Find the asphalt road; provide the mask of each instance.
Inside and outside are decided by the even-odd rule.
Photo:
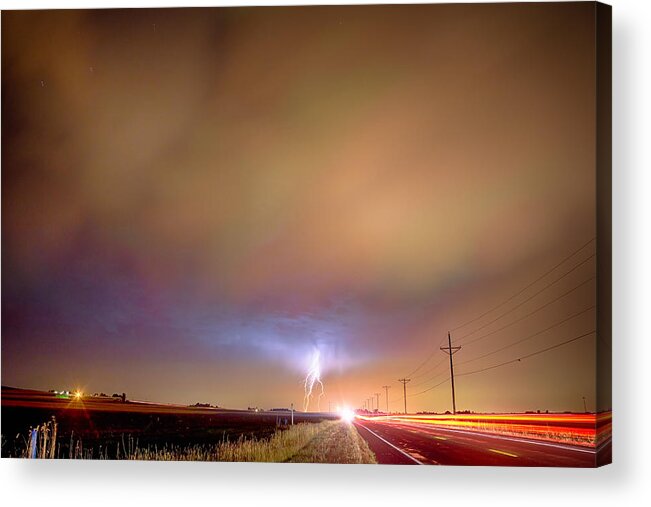
[[[478,432],[444,428],[415,423],[399,423],[387,421],[363,421],[358,419],[354,422],[360,434],[367,442],[381,464],[425,464],[485,466],[574,467],[595,467],[597,458],[595,451],[589,448]],[[610,453],[611,445],[609,441],[604,447],[604,453]]]

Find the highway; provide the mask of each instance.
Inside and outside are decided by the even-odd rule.
[[[595,467],[597,456],[595,450],[584,446],[579,446],[465,430],[445,428],[424,424],[389,421],[377,421],[356,419],[354,423],[360,434],[367,442],[380,464],[412,464],[486,466],[575,467]],[[603,445],[605,452],[610,453],[611,446],[610,440]]]

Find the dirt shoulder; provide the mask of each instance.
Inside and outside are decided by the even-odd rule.
[[[373,464],[377,463],[374,453],[370,450],[366,442],[359,434],[354,425],[343,421],[334,421],[321,423],[323,429],[312,438],[309,443],[302,448],[287,461],[295,463],[327,463],[350,464]]]

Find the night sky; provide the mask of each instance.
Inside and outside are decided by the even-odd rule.
[[[447,357],[438,349],[448,332],[464,347],[457,355],[457,408],[481,411],[572,410],[594,409],[595,335],[522,361],[469,376],[463,374],[544,349],[595,329],[594,241],[595,231],[595,93],[594,4],[567,4],[60,11],[2,12],[2,385],[43,389],[82,387],[86,392],[126,392],[129,398],[182,403],[209,402],[229,407],[302,405],[304,376],[314,350],[320,350],[326,394],[321,405],[345,403],[357,406],[389,383],[393,410],[402,409],[400,378],[411,373],[434,351],[432,359],[412,375],[409,391],[414,394],[446,380]],[[448,382],[408,400],[409,411],[450,409]],[[585,244],[582,250],[547,277],[494,312],[456,329],[512,296]],[[500,319],[490,322],[578,264],[568,275]],[[526,315],[570,290],[565,296],[532,315],[474,343],[467,343]],[[508,346],[575,314],[579,315],[522,343]]]

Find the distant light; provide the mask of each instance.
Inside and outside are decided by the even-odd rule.
[[[339,411],[340,417],[344,422],[351,423],[355,418],[356,417],[354,411],[347,407],[344,407]]]
[[[83,394],[81,391],[78,390],[74,392],[74,398],[78,400],[82,398]]]

